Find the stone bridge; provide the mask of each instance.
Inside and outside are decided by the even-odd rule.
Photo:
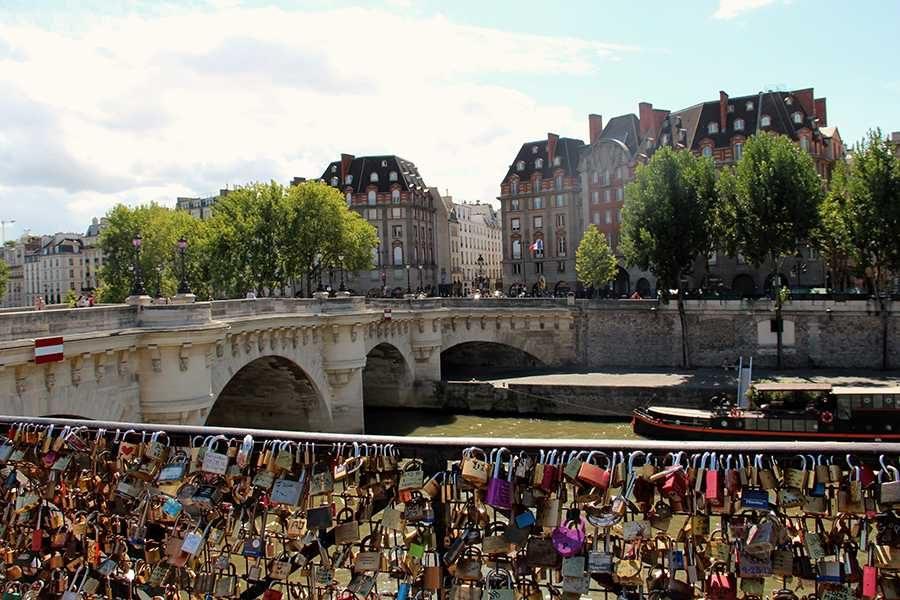
[[[434,384],[442,379],[442,362],[449,368],[563,367],[577,362],[576,317],[571,308],[559,302],[510,303],[432,300],[416,301],[366,301],[362,298],[308,299],[268,298],[152,306],[113,305],[69,310],[8,312],[0,314],[0,414],[36,416],[69,416],[103,420],[271,428],[352,433],[364,431],[363,398],[377,398],[380,404],[410,404],[421,394],[431,396]],[[64,337],[64,361],[39,365],[34,362],[34,339],[53,336]],[[384,308],[392,309],[388,320]]]

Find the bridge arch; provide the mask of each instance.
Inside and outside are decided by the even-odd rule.
[[[547,367],[547,363],[528,351],[510,344],[494,341],[471,340],[460,342],[443,349],[440,356],[441,366],[441,376],[443,380],[476,378],[496,376],[516,372],[525,372]]]
[[[293,360],[282,355],[265,355],[249,361],[234,373],[220,390],[206,419],[206,425],[234,427],[279,429],[303,431],[330,431],[332,419],[329,408],[319,386],[311,375]]]
[[[414,377],[414,371],[406,355],[396,346],[388,342],[380,342],[369,350],[366,357],[366,363],[362,374],[363,396],[363,406],[397,406],[407,404],[413,387]]]

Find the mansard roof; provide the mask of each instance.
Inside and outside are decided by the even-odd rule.
[[[372,186],[376,186],[378,192],[389,192],[395,184],[399,185],[401,190],[427,193],[428,188],[414,163],[395,155],[371,156],[354,157],[350,162],[347,174],[352,175],[352,180],[349,184],[341,176],[341,160],[335,161],[329,164],[322,175],[321,180],[339,189],[344,190],[349,186],[355,194],[365,192]],[[390,172],[397,172],[397,182],[390,181]],[[372,173],[378,173],[378,182],[372,182],[371,178]],[[337,185],[332,184],[333,178],[337,178]]]
[[[560,156],[560,165],[554,166],[553,161],[548,159],[548,139],[524,143],[521,147],[514,160],[510,165],[503,181],[515,174],[520,180],[529,179],[538,173],[544,178],[552,178],[556,169],[562,169],[566,175],[573,176],[577,175],[577,170],[580,150],[586,145],[581,139],[561,137],[556,141],[554,156]],[[544,161],[541,168],[535,168],[535,161],[538,157]],[[516,166],[520,161],[524,163],[524,169],[520,172]]]

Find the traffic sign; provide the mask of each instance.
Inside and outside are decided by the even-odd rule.
[[[41,338],[35,339],[34,346],[34,360],[35,364],[43,364],[53,362],[64,361],[64,344],[63,337],[59,336],[57,337]]]

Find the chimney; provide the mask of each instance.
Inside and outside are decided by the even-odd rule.
[[[719,105],[719,114],[720,120],[719,125],[719,129],[722,133],[726,131],[728,108],[728,103],[729,97],[727,93],[720,90]]]
[[[307,178],[298,176],[293,178],[292,179],[290,183],[290,187],[293,187],[301,184],[305,182]]]
[[[815,116],[818,120],[817,126],[822,127],[827,126],[827,121],[826,98],[819,98],[815,100]]]
[[[556,147],[559,137],[557,134],[549,133],[547,135],[547,153],[549,166],[552,166],[553,161],[555,154]]]
[[[652,104],[647,102],[641,102],[639,105],[639,115],[640,135],[642,139],[652,132],[654,125],[654,117]]]
[[[598,140],[603,130],[602,117],[601,115],[593,114],[589,114],[589,143],[593,144]]]
[[[346,180],[346,176],[349,172],[351,164],[355,157],[352,155],[341,153],[341,159],[340,176],[342,185]]]

